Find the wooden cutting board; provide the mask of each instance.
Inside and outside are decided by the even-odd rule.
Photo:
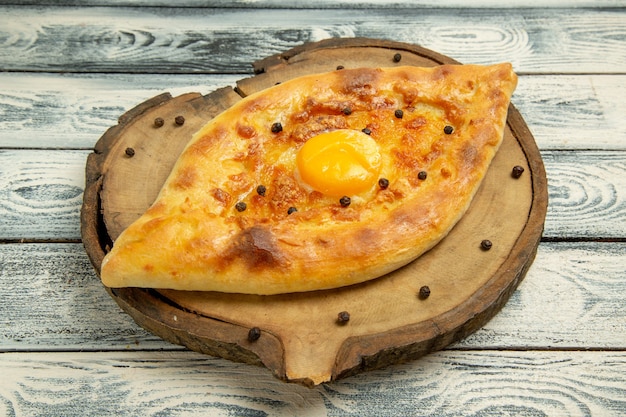
[[[120,306],[141,326],[166,340],[203,353],[267,367],[280,379],[312,386],[367,370],[413,359],[446,346],[478,329],[499,311],[525,274],[533,260],[542,233],[547,206],[547,182],[540,154],[532,136],[518,111],[511,105],[503,144],[467,214],[439,245],[409,265],[376,280],[335,290],[268,296],[128,288],[107,290]],[[254,63],[255,76],[239,81],[235,89],[227,87],[205,95],[190,93],[175,97],[165,93],[143,103],[126,113],[101,137],[87,161],[84,203],[81,215],[83,241],[92,263],[98,273],[102,259],[116,237],[152,203],[187,141],[210,119],[247,95],[299,75],[334,70],[338,67],[379,67],[401,65],[430,66],[457,62],[440,54],[414,45],[380,40],[352,38],[328,40],[304,45]],[[511,174],[514,166],[524,167],[524,173],[517,179]],[[349,321],[343,323],[337,318],[340,312],[349,312]],[[483,239],[493,242],[490,251],[480,247]],[[430,297],[419,296],[421,287],[429,287]],[[163,119],[163,126],[154,125],[157,118]]]

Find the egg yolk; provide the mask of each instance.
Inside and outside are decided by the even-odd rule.
[[[336,197],[356,195],[370,189],[376,183],[381,167],[381,158],[376,141],[366,134],[358,130],[341,129],[320,134],[309,139],[299,150],[296,157],[296,162],[299,175],[302,181],[315,190],[327,195]]]

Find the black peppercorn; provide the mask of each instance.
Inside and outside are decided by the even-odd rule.
[[[129,157],[133,157],[135,154],[135,150],[131,147],[129,147],[125,149],[125,154]]]
[[[447,124],[444,128],[444,133],[449,135],[453,133],[454,129],[452,126],[448,125]]]
[[[420,171],[418,174],[418,179],[421,180],[425,180],[427,177],[427,172],[425,171]]]
[[[275,122],[277,123],[272,124],[271,128],[271,132],[274,133],[278,133],[282,131],[283,129],[282,124],[279,122]]]
[[[511,173],[511,176],[516,179],[520,178],[524,171],[524,168],[518,165],[516,166],[514,166]]]
[[[164,119],[160,117],[156,117],[154,121],[154,126],[158,128],[162,127],[164,124]]]
[[[347,207],[351,204],[351,200],[350,197],[346,196],[342,196],[339,201],[341,206],[343,207]]]
[[[289,207],[287,211],[287,214],[290,215],[293,213],[298,211],[297,208],[292,206],[293,207]]]
[[[371,134],[371,130],[370,129],[366,127],[367,128],[362,129],[362,132],[368,135],[369,135]]]
[[[236,203],[235,207],[237,211],[242,212],[246,210],[247,206],[245,202],[240,202]]]
[[[257,194],[261,196],[265,196],[266,192],[266,187],[263,185],[259,185],[256,189]]]
[[[175,123],[180,126],[182,126],[185,122],[185,118],[182,116],[180,115],[175,117]]]
[[[343,114],[348,115],[350,115],[352,112],[351,108],[347,107],[342,110]]]
[[[343,312],[338,313],[337,320],[338,323],[343,324],[347,323],[350,319],[350,315],[349,312],[345,311],[341,311]]]
[[[423,286],[419,289],[418,298],[422,300],[426,299],[430,296],[431,292],[430,288],[427,286]]]
[[[393,62],[396,62],[397,63],[401,61],[402,57],[403,56],[399,53],[395,53],[397,54],[394,54],[393,58]]]
[[[486,239],[481,241],[481,249],[487,251],[491,249],[493,245],[491,241]]]
[[[396,111],[395,109],[394,115],[396,118],[401,119],[403,118],[403,110],[399,109],[397,109]]]
[[[253,342],[259,339],[261,335],[261,332],[260,328],[256,327],[254,327],[250,329],[248,333],[248,341]]]
[[[378,182],[380,188],[383,189],[387,189],[389,185],[389,180],[385,178],[380,178]]]

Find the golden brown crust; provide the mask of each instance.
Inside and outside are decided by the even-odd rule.
[[[153,206],[120,236],[101,266],[103,284],[112,287],[130,286],[266,294],[316,290],[344,286],[378,277],[407,263],[431,248],[448,233],[466,210],[502,140],[509,100],[518,80],[508,63],[491,66],[443,66],[432,68],[407,67],[343,70],[298,78],[246,98],[210,122],[196,134],[182,154]],[[368,128],[380,148],[382,163],[380,176],[389,180],[389,187],[377,187],[355,196],[346,208],[335,198],[310,189],[299,180],[295,163],[296,152],[311,137],[330,130]],[[444,132],[444,126],[452,126],[453,132]],[[403,110],[401,118],[394,114],[396,110]],[[271,129],[278,122],[282,129]],[[256,191],[261,184],[265,192]]]

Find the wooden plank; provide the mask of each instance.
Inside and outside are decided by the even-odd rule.
[[[587,8],[616,7],[624,6],[621,0],[512,0],[505,2],[498,0],[479,0],[469,2],[465,0],[361,0],[357,1],[343,0],[292,0],[288,1],[276,0],[263,0],[259,1],[241,0],[185,0],[176,2],[176,7],[208,7],[231,8],[303,8],[307,9],[316,8],[395,8],[521,8],[535,7],[548,8],[560,8],[583,7]],[[19,5],[65,6],[99,6],[170,7],[174,3],[170,0],[35,0],[12,0],[10,4]]]
[[[512,101],[521,113],[532,132],[538,145],[541,150],[590,149],[598,150],[603,149],[626,149],[626,122],[623,116],[626,112],[626,103],[623,98],[626,94],[626,76],[616,75],[604,76],[586,75],[560,75],[558,76],[521,76]]]
[[[309,41],[315,41],[331,37],[373,37],[419,44],[465,63],[492,63],[500,61],[512,61],[517,71],[524,73],[598,73],[623,72],[626,62],[626,44],[623,40],[626,28],[623,9],[462,9],[396,9],[378,8],[357,10],[347,9],[241,9],[56,7],[35,8],[25,7],[0,7],[0,39],[6,39],[0,52],[1,71],[180,73],[250,72],[250,63]]]
[[[626,304],[622,301],[626,289],[626,243],[579,243],[542,243],[530,271],[499,314],[478,331],[448,349],[528,349],[549,347],[555,349],[626,349]],[[94,271],[81,244],[68,243],[64,244],[0,244],[0,299],[5,300],[0,306],[0,351],[79,350],[119,350],[180,349],[147,333],[134,324],[130,317],[123,313],[105,291]]]
[[[4,301],[0,306],[0,351],[27,350],[54,350],[127,349],[173,348],[135,325],[131,318],[122,312],[104,289],[95,275],[81,244],[0,244],[0,280],[1,284],[0,295]]]
[[[92,149],[99,137],[110,127],[116,124],[119,117],[128,110],[150,98],[166,92],[175,96],[190,92],[205,94],[226,86],[233,86],[241,76],[233,75],[157,75],[151,76],[127,74],[40,74],[0,73],[0,112],[3,116],[0,122],[0,147],[21,148],[75,148]]]
[[[544,152],[543,157],[548,175],[549,203],[544,236],[562,238],[626,238],[626,178],[624,174],[626,167],[626,157],[625,153],[597,152]],[[580,165],[584,160],[584,166]]]
[[[85,166],[88,152],[74,150],[54,151],[40,150],[36,151],[0,150],[0,211],[2,218],[0,225],[0,239],[16,240],[23,239],[54,239],[58,240],[79,239],[80,210],[85,182]]]
[[[622,349],[626,348],[626,304],[622,301],[626,288],[626,243],[563,242],[559,243],[541,243],[537,256],[527,275],[501,312],[479,331],[457,344],[454,348],[470,348],[483,347],[508,349],[515,348],[521,349],[546,347],[565,349]]]
[[[0,410],[6,415],[59,415],[68,416],[103,415],[191,415],[354,416],[434,416],[478,416],[528,415],[573,416],[621,416],[626,408],[624,377],[626,373],[626,354],[622,352],[547,352],[543,351],[513,352],[480,351],[476,352],[441,352],[412,363],[394,366],[312,389],[277,381],[265,369],[212,359],[188,352],[169,353],[153,352],[0,354],[3,377],[0,383]]]
[[[69,150],[0,150],[0,209],[3,213],[3,221],[0,225],[0,240],[41,239],[80,240],[79,213],[82,203],[87,151]],[[574,239],[618,239],[626,237],[626,224],[623,220],[626,215],[626,152],[592,151],[560,152],[546,151],[542,153],[548,174],[549,204],[544,234],[545,238]]]
[[[75,148],[90,149],[106,130],[117,123],[118,117],[141,102],[167,91],[175,96],[189,92],[208,93],[224,86],[234,86],[242,75],[181,75],[156,74],[150,76],[131,74],[40,74],[0,73],[0,113],[4,115],[0,123],[0,148]],[[518,86],[512,101],[524,117],[541,149],[626,149],[626,100],[626,75],[579,75],[549,76],[520,76]]]

